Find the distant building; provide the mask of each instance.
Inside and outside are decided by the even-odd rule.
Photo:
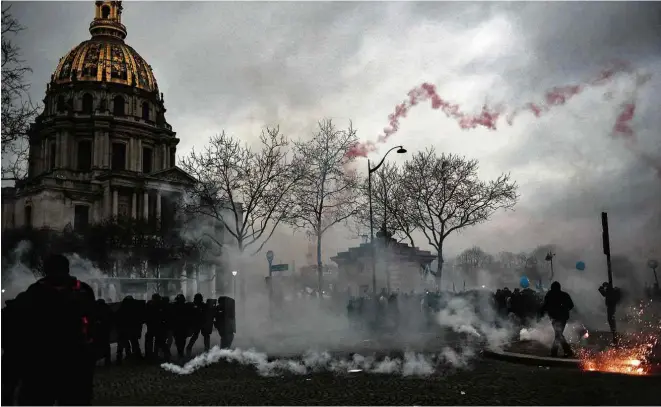
[[[61,58],[46,89],[43,111],[31,126],[29,136],[30,148],[28,178],[11,188],[2,188],[2,229],[28,226],[61,229],[70,224],[74,229],[112,217],[130,217],[165,223],[172,220],[174,202],[195,179],[176,166],[176,148],[180,140],[165,119],[165,104],[150,65],[131,47],[124,42],[128,32],[122,22],[122,1],[96,1],[94,17],[89,29],[91,38],[79,44]]]
[[[426,277],[423,271],[436,257],[430,252],[398,242],[388,233],[381,230],[377,235],[375,241],[376,288],[378,293],[383,289],[402,292],[421,291],[426,287]],[[371,293],[373,289],[372,258],[372,248],[371,243],[364,243],[359,246],[340,253],[330,259],[338,265],[338,272],[336,280],[338,290],[349,290],[352,295],[359,295],[367,291]]]

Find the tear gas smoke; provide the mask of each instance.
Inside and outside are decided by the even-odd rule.
[[[408,92],[408,99],[396,106],[394,112],[388,116],[389,124],[378,137],[376,142],[370,141],[358,143],[346,154],[351,157],[365,157],[370,153],[376,151],[379,145],[384,143],[399,130],[401,119],[406,117],[409,110],[423,102],[430,101],[432,109],[441,111],[448,117],[457,121],[461,129],[465,130],[482,127],[492,130],[497,130],[498,120],[504,115],[507,125],[513,125],[514,119],[524,112],[531,112],[537,119],[557,106],[565,105],[569,100],[590,88],[599,87],[609,84],[619,76],[626,76],[633,79],[633,89],[628,96],[626,101],[619,106],[619,112],[614,119],[611,136],[624,138],[629,142],[625,145],[640,158],[644,163],[652,168],[661,176],[661,160],[647,155],[643,152],[635,150],[632,145],[636,141],[632,124],[636,110],[636,98],[639,89],[649,81],[651,75],[638,73],[627,61],[616,61],[593,78],[583,83],[559,86],[554,87],[546,91],[542,101],[528,102],[517,108],[509,109],[503,104],[491,106],[484,104],[479,114],[471,114],[464,112],[458,104],[452,103],[438,94],[435,85],[428,83],[424,83]],[[606,100],[612,99],[612,91],[607,91],[604,95]]]

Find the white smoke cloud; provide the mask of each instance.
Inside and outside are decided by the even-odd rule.
[[[270,360],[267,354],[252,350],[230,349],[222,349],[215,347],[208,351],[194,358],[182,366],[171,363],[163,363],[161,367],[170,372],[181,375],[187,375],[207,366],[223,361],[238,363],[242,365],[254,367],[261,376],[272,376],[285,373],[301,375],[324,371],[340,374],[357,373],[361,372],[375,374],[398,374],[404,376],[428,376],[437,372],[438,368],[447,364],[458,365],[464,361],[463,356],[456,352],[448,349],[437,355],[424,355],[419,353],[405,352],[402,358],[393,358],[386,356],[382,361],[373,357],[356,354],[349,358],[333,357],[329,352],[309,352],[298,358],[283,358]]]

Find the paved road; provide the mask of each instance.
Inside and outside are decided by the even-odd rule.
[[[305,375],[288,375],[272,377],[261,377],[250,367],[222,362],[204,368],[190,375],[180,376],[165,371],[158,366],[133,365],[115,366],[97,369],[94,403],[98,405],[345,405],[461,405],[465,404],[490,405],[657,405],[660,399],[661,377],[636,377],[583,372],[560,368],[541,368],[485,359],[475,359],[468,369],[448,370],[426,377],[408,377],[380,374],[344,374],[320,373]]]

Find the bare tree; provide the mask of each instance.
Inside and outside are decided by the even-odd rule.
[[[11,13],[10,6],[2,9],[2,38],[1,42],[2,60],[1,104],[2,126],[2,181],[19,181],[27,177],[28,173],[29,147],[28,131],[31,123],[37,115],[38,107],[32,104],[29,95],[30,84],[26,81],[26,75],[32,71],[21,58],[21,51],[14,41],[16,35],[25,29]]]
[[[260,251],[273,234],[277,226],[289,216],[288,206],[290,192],[301,176],[300,166],[289,161],[287,150],[290,142],[275,128],[265,128],[260,137],[261,149],[254,151],[236,139],[223,133],[210,138],[209,144],[199,153],[194,151],[180,162],[180,166],[199,181],[191,190],[184,209],[198,221],[200,216],[206,217],[226,231],[236,242],[239,250],[243,252],[248,246],[257,245],[255,253]],[[213,228],[202,233],[220,248],[224,243],[217,230]]]
[[[456,264],[461,268],[464,273],[469,274],[481,269],[491,268],[495,262],[494,257],[490,254],[482,250],[480,247],[475,246],[465,250],[456,258]]]
[[[403,189],[401,180],[402,172],[394,163],[384,163],[379,170],[375,172],[372,178],[372,190],[373,224],[375,228],[384,228],[384,223],[387,231],[400,241],[407,240],[410,245],[414,247],[413,232],[416,226],[412,220],[412,208],[411,203]],[[370,222],[368,186],[368,178],[366,177],[360,186],[361,198],[362,203],[357,214],[355,226],[359,235],[369,235]]]
[[[320,291],[322,287],[322,240],[324,233],[334,226],[345,221],[356,214],[360,203],[359,187],[359,179],[356,173],[345,166],[355,158],[347,157],[347,153],[357,141],[356,132],[351,125],[345,130],[338,130],[329,118],[318,123],[319,128],[310,141],[295,143],[296,156],[304,165],[304,176],[293,190],[294,202],[294,216],[290,223],[296,228],[306,230],[309,236],[316,239],[316,257]]]
[[[429,242],[437,251],[438,261],[435,276],[440,285],[443,267],[443,245],[447,237],[454,232],[487,221],[493,213],[500,209],[512,209],[518,199],[516,182],[511,181],[509,174],[503,174],[491,181],[482,181],[477,177],[478,161],[450,154],[437,155],[433,148],[417,153],[413,158],[405,163],[402,184],[414,208],[413,219],[416,225],[423,233]]]

